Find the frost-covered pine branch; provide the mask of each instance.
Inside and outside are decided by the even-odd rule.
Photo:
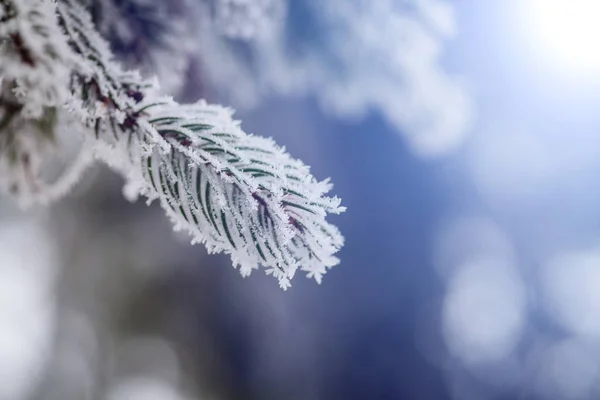
[[[126,178],[126,194],[133,199],[140,194],[151,200],[158,199],[177,228],[189,231],[196,242],[204,243],[210,251],[229,253],[245,276],[260,265],[279,280],[281,287],[287,288],[295,272],[300,268],[319,282],[328,268],[339,262],[334,255],[344,243],[338,230],[325,220],[326,214],[343,212],[339,199],[325,196],[331,186],[327,181],[319,182],[311,175],[308,167],[291,157],[271,140],[244,133],[229,109],[203,102],[184,105],[158,94],[156,84],[142,79],[135,71],[124,71],[113,61],[108,45],[97,32],[86,9],[77,0],[0,0],[0,164],[3,188],[26,204],[47,201],[65,192],[94,158],[102,160]],[[42,178],[44,157],[54,152],[53,140],[57,132],[65,130],[75,140],[82,140],[81,157],[65,175],[50,183]]]

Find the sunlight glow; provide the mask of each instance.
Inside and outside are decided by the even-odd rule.
[[[569,72],[590,74],[591,73],[600,74],[600,50],[597,45],[600,34],[600,1],[596,0],[528,0],[523,2],[527,7],[527,21],[535,36],[536,43],[540,46],[542,51],[547,52],[560,63],[559,67],[569,68]]]

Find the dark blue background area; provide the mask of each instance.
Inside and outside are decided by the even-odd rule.
[[[432,240],[437,224],[448,206],[447,189],[439,179],[440,162],[420,160],[410,153],[400,137],[376,115],[356,124],[339,122],[324,117],[311,102],[284,102],[278,100],[267,104],[244,120],[244,128],[251,132],[265,131],[265,125],[284,127],[280,119],[270,120],[265,114],[277,116],[279,111],[296,108],[315,125],[319,127],[318,132],[306,132],[319,146],[315,150],[303,145],[302,137],[289,138],[286,129],[272,129],[278,142],[285,144],[290,152],[312,166],[313,173],[320,178],[330,174],[335,185],[332,193],[341,197],[349,211],[331,219],[345,235],[346,243],[339,255],[342,261],[327,274],[320,287],[298,275],[289,291],[280,293],[271,278],[262,277],[260,272],[244,281],[243,285],[272,286],[272,302],[292,302],[304,309],[305,315],[297,320],[299,325],[307,317],[311,324],[311,333],[320,342],[318,352],[307,369],[314,369],[316,376],[273,377],[271,384],[277,385],[277,381],[286,382],[272,398],[293,398],[297,384],[301,387],[311,380],[322,399],[410,399],[445,398],[445,387],[440,370],[425,359],[417,346],[417,323],[423,307],[440,292],[441,285],[431,265]],[[239,319],[248,321],[254,315],[228,290],[221,315],[236,315],[222,327],[228,340],[227,353],[234,360],[236,380],[243,387],[252,388],[255,364],[252,359],[256,344],[246,336],[247,330]],[[223,265],[226,284],[239,278],[230,267]],[[264,387],[254,387],[256,398],[264,397]],[[295,120],[296,129],[301,130],[303,122]],[[307,362],[291,357],[288,362]]]

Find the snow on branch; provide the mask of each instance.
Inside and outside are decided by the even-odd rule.
[[[332,186],[326,181],[319,182],[311,175],[308,167],[291,157],[271,140],[243,133],[231,110],[201,101],[187,106],[158,95],[156,84],[141,79],[138,73],[124,71],[113,61],[108,45],[96,31],[86,9],[75,0],[0,0],[0,73],[2,89],[0,93],[0,173],[8,174],[23,170],[36,189],[28,194],[34,199],[43,202],[53,186],[34,183],[39,174],[32,159],[44,156],[36,148],[36,140],[68,127],[70,134],[81,137],[85,145],[81,151],[90,153],[124,175],[127,181],[125,192],[134,199],[140,194],[151,200],[158,199],[177,229],[184,229],[193,236],[193,241],[204,243],[210,252],[228,252],[244,276],[261,265],[286,289],[297,270],[301,269],[320,283],[322,275],[340,261],[333,255],[343,246],[343,238],[336,228],[325,220],[327,214],[343,212],[339,199],[325,196]],[[9,157],[11,144],[27,136],[31,143],[22,157]],[[69,183],[88,164],[82,161],[76,173],[69,171]],[[5,162],[16,168],[1,168]]]

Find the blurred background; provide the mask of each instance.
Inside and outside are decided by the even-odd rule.
[[[157,204],[129,203],[123,198],[120,178],[104,168],[92,169],[68,198],[50,207],[22,212],[2,198],[0,210],[0,399],[103,399],[114,400],[245,399],[307,400],[368,399],[597,399],[600,395],[600,145],[600,53],[598,49],[600,2],[592,0],[519,0],[454,2],[439,0],[86,0],[97,26],[124,64],[158,76],[164,90],[187,102],[202,98],[234,107],[245,131],[271,137],[309,165],[319,180],[330,176],[348,212],[331,218],[346,237],[340,264],[325,276],[322,286],[298,276],[287,293],[280,290],[276,281],[259,273],[243,279],[224,255],[210,255],[173,230]]]

